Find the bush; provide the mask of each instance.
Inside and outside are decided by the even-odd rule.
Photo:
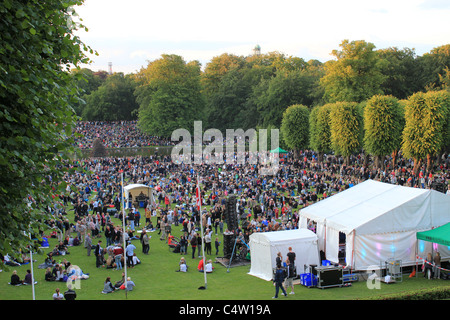
[[[419,290],[415,291],[411,291],[395,294],[386,295],[382,296],[374,297],[374,299],[379,300],[441,300],[450,298],[450,287],[443,287],[441,288],[432,288]]]
[[[96,139],[93,143],[93,147],[91,156],[95,158],[96,157],[106,157],[107,155],[107,151],[105,147],[102,142],[98,139]]]

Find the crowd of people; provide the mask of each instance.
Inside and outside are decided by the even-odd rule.
[[[352,156],[346,165],[343,158],[333,155],[324,155],[322,161],[318,161],[318,156],[314,151],[305,150],[297,157],[290,153],[280,157],[278,170],[271,176],[258,174],[263,167],[258,164],[236,164],[229,162],[218,164],[187,164],[176,162],[169,156],[91,158],[74,161],[65,165],[84,169],[64,176],[67,186],[66,192],[56,199],[54,206],[47,208],[54,218],[47,222],[59,243],[49,254],[48,258],[52,266],[49,279],[59,278],[68,272],[61,271],[61,263],[57,268],[51,261],[57,255],[70,255],[68,247],[83,244],[89,257],[93,251],[96,267],[121,270],[125,264],[132,268],[141,262],[136,254],[137,249],[132,240],[138,240],[142,245],[142,254],[148,254],[149,231],[158,230],[162,240],[172,241],[171,225],[179,226],[183,229],[177,242],[181,255],[201,256],[201,245],[205,246],[207,254],[211,254],[213,242],[218,256],[220,242],[214,235],[232,232],[241,237],[248,243],[250,235],[255,232],[270,232],[297,228],[302,208],[353,186],[368,179],[419,188],[431,188],[434,181],[439,181],[447,186],[449,179],[449,157],[445,154],[428,172],[422,167],[418,175],[414,174],[412,160],[403,158],[400,153],[394,165],[388,158],[382,169],[376,168],[361,155]],[[166,141],[147,140],[136,131],[136,122],[100,123],[80,122],[76,130],[85,136],[76,142],[83,148],[89,146],[95,138],[103,139],[106,146],[117,147],[170,144]],[[156,193],[155,204],[148,200],[144,206],[144,216],[134,208],[128,209],[125,218],[127,227],[124,231],[121,223],[114,223],[112,217],[122,220],[121,178],[128,184],[139,183],[153,187]],[[233,231],[228,229],[225,215],[227,198],[232,195],[236,197],[236,208],[239,224]],[[201,187],[202,212],[197,212],[196,195],[197,178]],[[106,278],[104,292],[113,292],[117,287]],[[66,210],[73,207],[74,221],[68,221]],[[188,271],[185,259],[177,271]],[[201,238],[199,232],[200,222],[204,228],[206,237]],[[156,226],[152,224],[151,217],[156,217]]]
[[[137,126],[137,121],[79,121],[76,126],[74,135],[75,145],[81,149],[92,149],[95,140],[99,139],[106,148],[130,148],[150,146],[166,146],[175,145],[170,140],[160,137],[148,135],[139,130]]]

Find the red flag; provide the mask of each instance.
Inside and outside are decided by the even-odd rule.
[[[200,212],[201,204],[201,199],[200,190],[198,185],[197,183],[196,194],[196,203],[198,211]]]

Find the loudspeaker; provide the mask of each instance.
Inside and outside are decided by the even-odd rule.
[[[238,228],[237,214],[236,211],[236,197],[234,196],[229,196],[226,201],[225,218],[227,225],[228,230],[233,231]]]
[[[225,258],[230,259],[232,255],[233,251],[234,243],[234,238],[235,238],[233,233],[224,233],[223,238],[224,236],[224,247],[223,245],[224,256]]]
[[[439,192],[446,193],[446,186],[443,180],[439,179],[436,179],[438,180],[432,182],[431,185],[431,189],[435,190]]]

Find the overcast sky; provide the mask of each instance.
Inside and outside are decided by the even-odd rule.
[[[93,70],[109,70],[108,63],[112,63],[113,72],[132,73],[146,67],[149,62],[160,58],[162,54],[178,54],[186,61],[199,60],[204,67],[213,57],[226,53],[249,56],[256,45],[260,45],[262,53],[275,51],[307,60],[316,59],[324,62],[333,58],[330,54],[344,39],[361,40],[374,43],[377,49],[392,47],[415,49],[417,55],[422,55],[436,47],[450,43],[450,0],[379,0],[375,1],[353,0],[279,0],[275,1],[257,0],[119,0],[85,0],[85,5],[74,8],[90,31],[77,33],[83,42],[98,52],[99,56],[93,57],[94,63],[87,67]]]

